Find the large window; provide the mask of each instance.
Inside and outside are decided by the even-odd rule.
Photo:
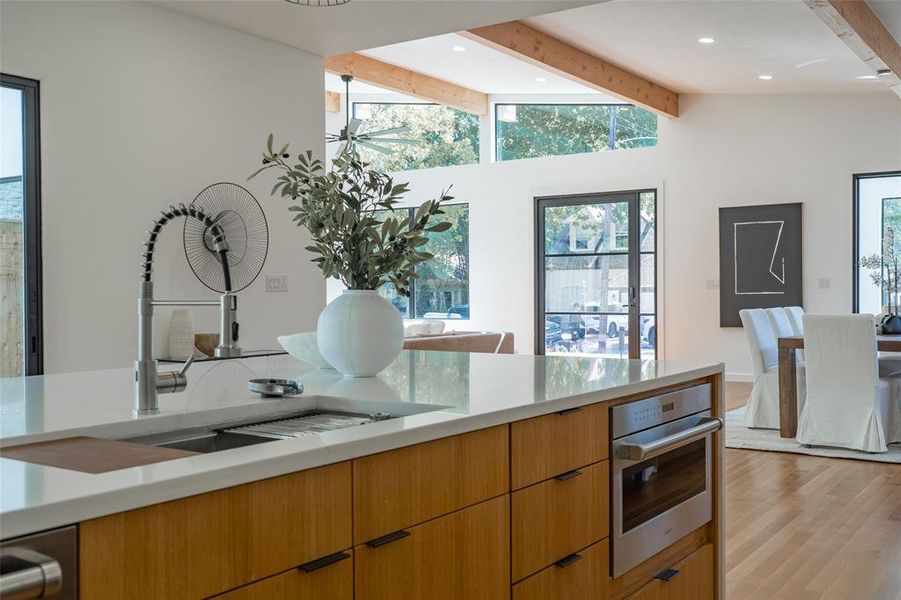
[[[38,81],[0,74],[0,110],[2,146],[0,150],[0,377],[41,374],[43,370],[42,357],[42,322],[39,160]]]
[[[889,301],[886,291],[878,282],[884,276],[878,266],[887,252],[891,252],[901,262],[901,172],[854,175],[854,265],[853,276],[854,286],[853,307],[856,312],[878,314]],[[901,299],[901,294],[891,300],[895,306]],[[889,240],[894,240],[891,249],[885,242]]]
[[[500,161],[655,146],[657,142],[657,117],[651,112],[631,105],[615,104],[496,104],[495,109],[496,135],[496,160]]]
[[[397,135],[384,137],[414,140],[415,144],[383,144],[391,152],[385,153],[363,147],[359,148],[362,157],[376,169],[385,172],[390,172],[475,163],[479,163],[479,118],[475,115],[449,107],[435,104],[385,103],[370,103],[354,102],[353,107],[354,117],[364,121],[359,133],[375,132],[398,127],[407,127],[409,131]]]
[[[445,232],[429,234],[429,241],[424,247],[425,251],[433,254],[433,258],[417,267],[417,277],[413,280],[409,297],[400,296],[390,284],[381,288],[382,295],[389,299],[406,318],[469,319],[469,204],[445,205],[443,219],[452,222],[452,227]],[[409,210],[412,218],[414,208],[396,210]]]

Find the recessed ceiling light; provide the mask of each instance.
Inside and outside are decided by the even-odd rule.
[[[758,79],[766,81],[774,79],[772,75],[762,74],[758,76]]]
[[[864,75],[856,77],[856,79],[861,80],[873,80],[878,79],[876,75],[869,74],[871,75]]]
[[[702,44],[712,44],[716,42],[715,38],[709,37],[702,37],[698,39],[698,42]]]
[[[453,46],[452,49],[453,51],[458,52],[465,52],[466,50],[466,48],[462,46]]]
[[[535,81],[541,83],[543,83],[547,81],[548,80],[544,77],[537,77]]]

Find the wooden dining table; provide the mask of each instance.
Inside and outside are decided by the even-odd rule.
[[[795,352],[804,348],[804,336],[790,336],[778,338],[779,401],[780,405],[780,437],[785,438],[795,438],[797,433],[798,408],[797,391],[797,364],[795,360]],[[901,335],[877,335],[877,350],[887,352],[901,352]]]

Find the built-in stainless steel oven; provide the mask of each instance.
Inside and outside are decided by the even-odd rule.
[[[76,600],[78,596],[78,568],[77,564],[78,536],[77,527],[75,525],[4,541],[0,545],[0,597],[4,600],[26,600],[50,598],[57,600]]]
[[[711,520],[712,516],[712,463],[713,433],[722,427],[722,421],[711,416],[711,385],[705,384],[614,407],[611,416],[612,455],[611,484],[613,576],[617,577]]]

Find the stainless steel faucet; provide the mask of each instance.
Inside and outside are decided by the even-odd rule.
[[[144,261],[142,267],[142,279],[139,289],[137,306],[138,320],[138,343],[137,358],[135,362],[134,409],[135,415],[155,414],[159,412],[158,394],[183,391],[187,384],[186,372],[194,360],[192,355],[178,371],[157,372],[157,362],[153,357],[153,306],[220,306],[220,343],[215,349],[215,356],[222,358],[240,356],[241,350],[238,345],[237,298],[231,291],[231,279],[227,256],[228,246],[223,232],[214,219],[205,214],[202,210],[181,204],[177,207],[172,206],[153,222],[153,227],[145,244]],[[165,224],[178,217],[199,219],[210,231],[212,239],[212,251],[219,255],[223,270],[226,291],[216,300],[183,301],[179,300],[153,300],[152,268],[153,256],[158,235]]]

